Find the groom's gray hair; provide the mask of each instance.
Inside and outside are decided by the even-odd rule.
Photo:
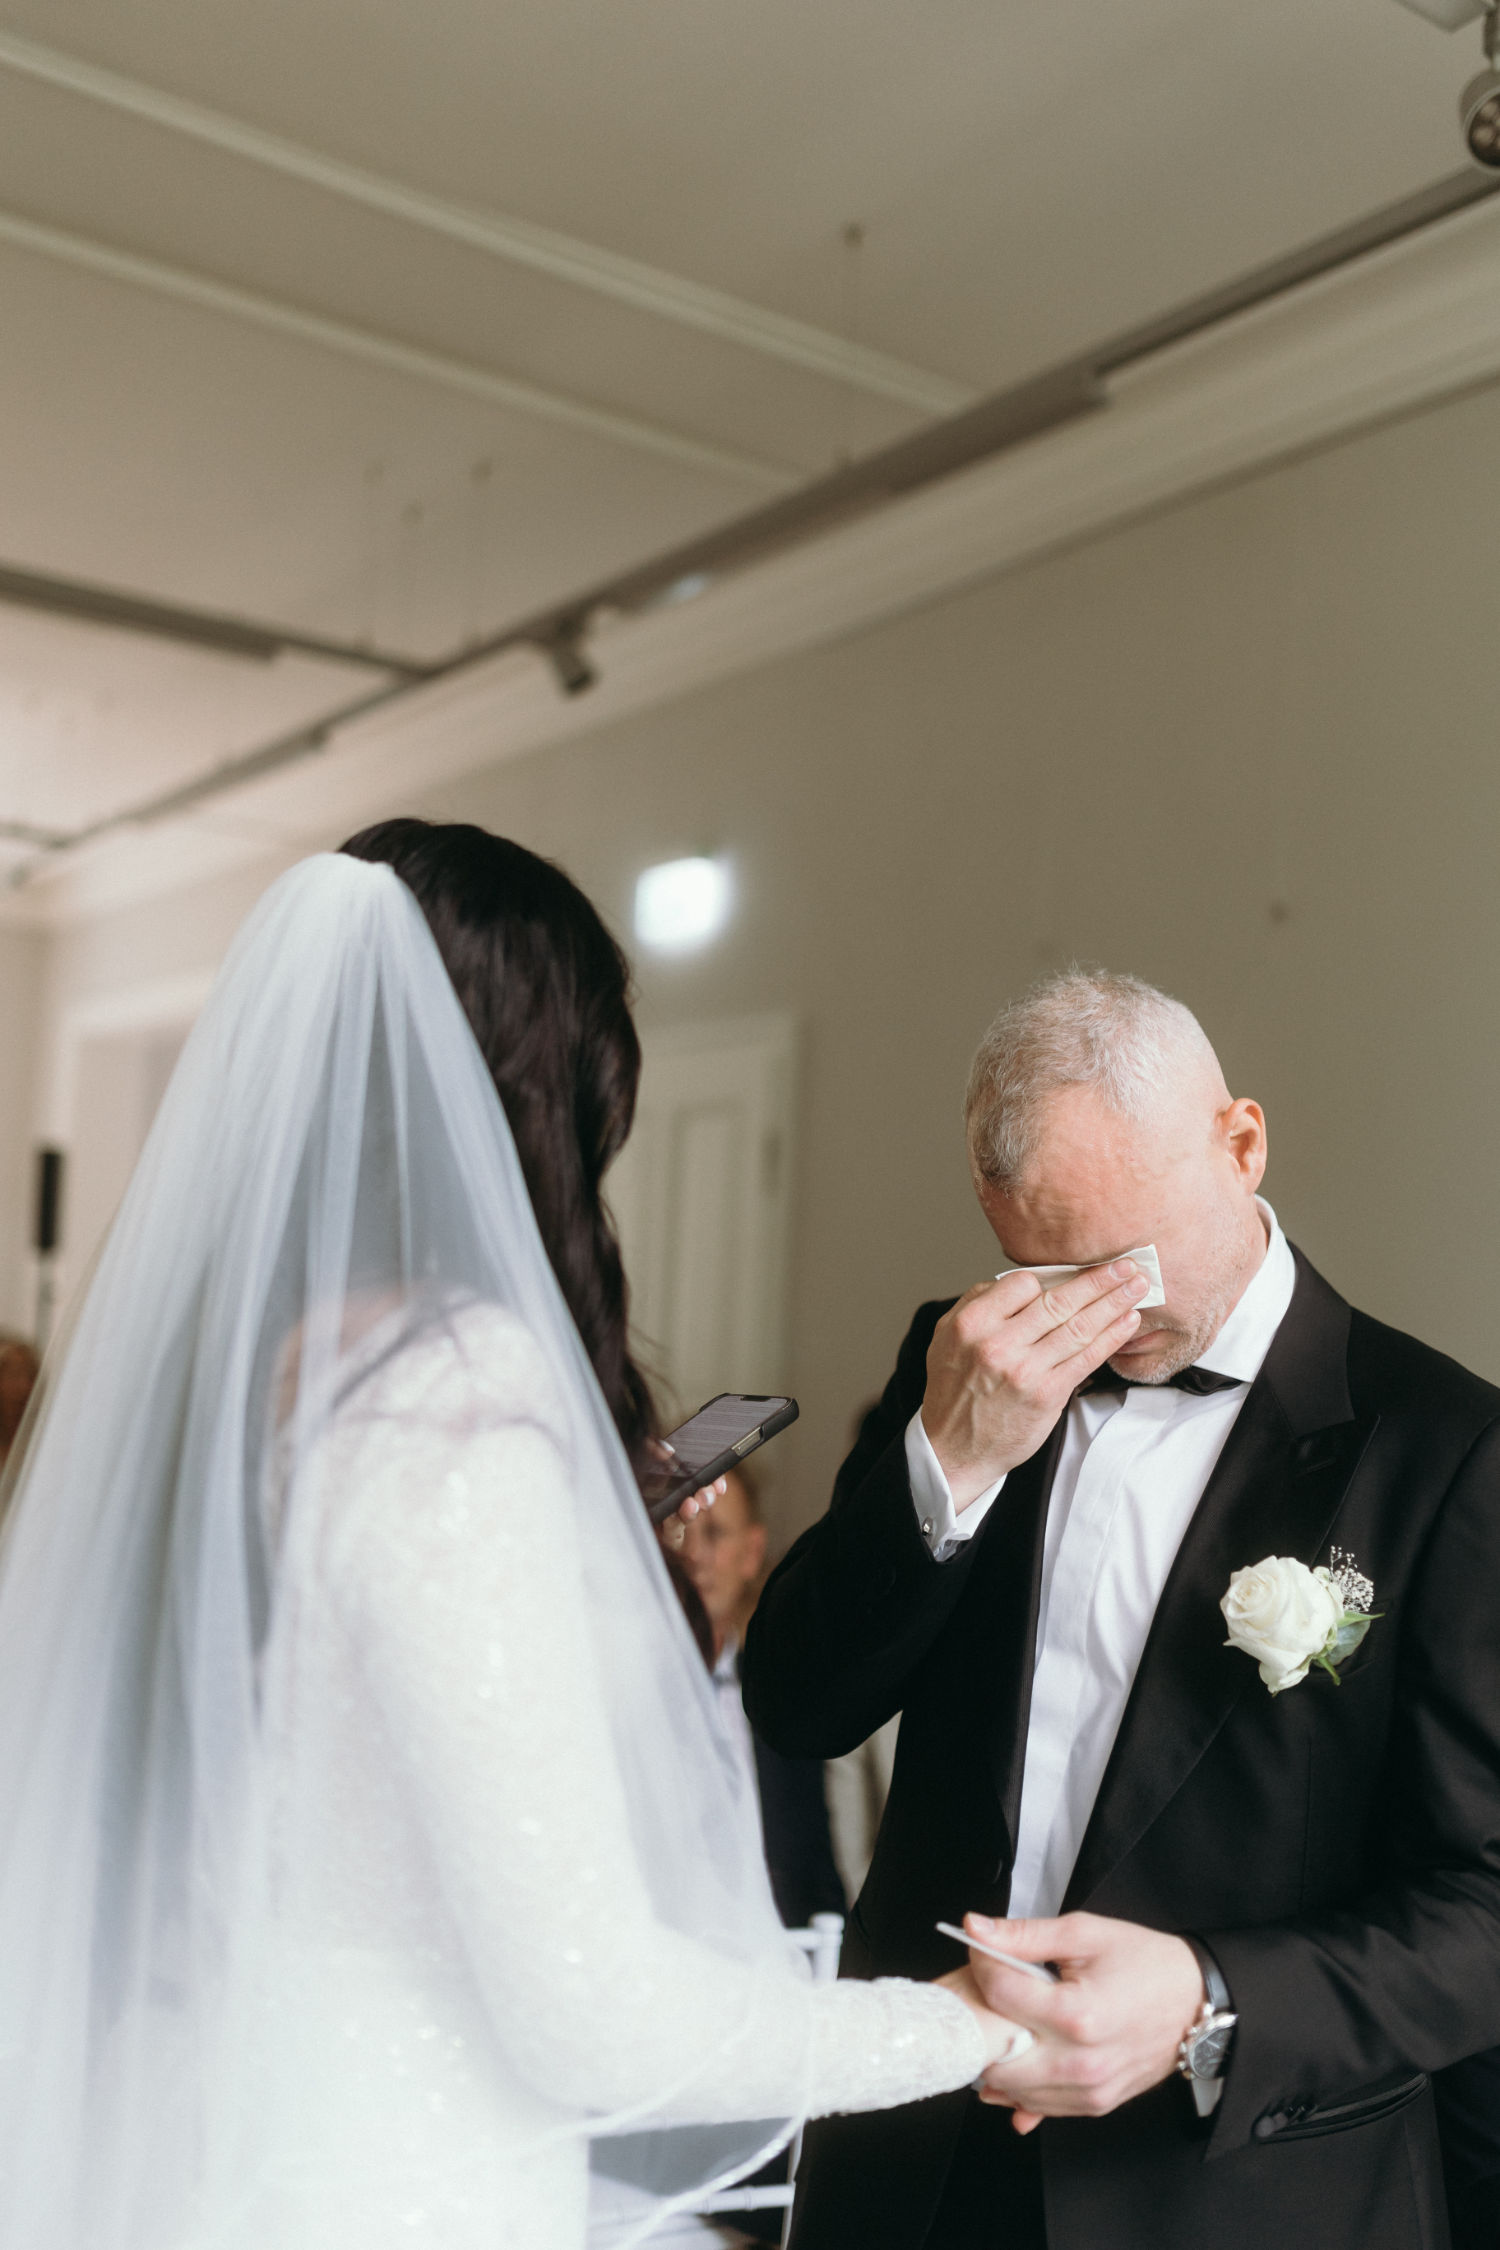
[[[1183,1079],[1219,1069],[1213,1050],[1197,1019],[1182,1003],[1135,976],[1073,966],[1042,981],[999,1012],[980,1043],[970,1071],[965,1106],[967,1144],[976,1184],[1011,1193],[1021,1184],[1038,1149],[1043,1108],[1051,1094],[1072,1086],[1092,1087],[1112,1113],[1143,1124],[1161,1113]]]

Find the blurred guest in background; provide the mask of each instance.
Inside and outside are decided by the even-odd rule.
[[[832,1845],[822,1761],[782,1756],[752,1732],[743,1709],[739,1672],[742,1637],[754,1607],[765,1568],[767,1536],[759,1493],[746,1469],[730,1472],[716,1504],[684,1526],[678,1553],[706,1611],[714,1636],[714,1675],[728,1723],[756,1771],[767,1863],[778,1911],[788,1927],[806,1927],[816,1912],[845,1912],[846,1899]]]
[[[0,1334],[0,1471],[4,1468],[17,1435],[39,1373],[39,1356],[29,1341],[17,1336]]]

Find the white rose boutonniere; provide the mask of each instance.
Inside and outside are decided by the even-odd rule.
[[[1332,1567],[1312,1568],[1293,1558],[1268,1557],[1259,1564],[1234,1571],[1220,1606],[1229,1628],[1228,1643],[1257,1660],[1262,1680],[1273,1696],[1302,1682],[1315,1664],[1338,1684],[1337,1667],[1359,1646],[1375,1617],[1370,1610],[1374,1588],[1342,1550],[1334,1549]]]

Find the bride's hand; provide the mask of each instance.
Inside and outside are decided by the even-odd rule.
[[[727,1479],[721,1477],[683,1501],[676,1514],[685,1522],[690,1521],[700,1513],[712,1508],[717,1498],[723,1496],[727,1489]]]
[[[965,1966],[944,1975],[935,1981],[953,1992],[969,2009],[986,2040],[986,2072],[995,2064],[1013,2060],[1035,2044],[1033,2034],[1026,2028],[992,2011],[985,2002],[969,1967]]]
[[[726,1479],[721,1477],[684,1499],[677,1510],[659,1526],[659,1533],[665,1544],[675,1550],[683,1545],[686,1524],[713,1507],[716,1500],[727,1490]],[[670,1458],[671,1450],[659,1441],[654,1441],[665,1460]]]

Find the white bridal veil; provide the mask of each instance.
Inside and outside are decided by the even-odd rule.
[[[499,1306],[528,1330],[566,1407],[589,1627],[638,1860],[661,1922],[783,1979],[788,1954],[760,1867],[757,1812],[721,1733],[709,1681],[671,1590],[626,1457],[544,1251],[502,1108],[418,906],[389,868],[327,855],[302,863],[271,888],[239,936],[182,1057],[86,1296],[54,1361],[13,1487],[0,1558],[0,2245],[5,2250],[192,2250],[215,2239],[211,2176],[248,2195],[256,2161],[255,2088],[238,2027],[270,1959],[282,1861],[297,1850],[268,1804],[261,1701],[306,1468],[376,1331],[392,1351],[461,1305]],[[653,2130],[652,2109],[671,2116],[702,2057],[681,2054],[679,2076],[624,2114],[543,2119],[538,2139],[587,2134],[595,2174],[624,2180],[631,2209],[657,2212],[736,2171],[790,2132],[794,2119]],[[416,1479],[410,1508],[436,1504]],[[294,2037],[297,1994],[280,1995]],[[498,2023],[501,2047],[526,2030]]]

